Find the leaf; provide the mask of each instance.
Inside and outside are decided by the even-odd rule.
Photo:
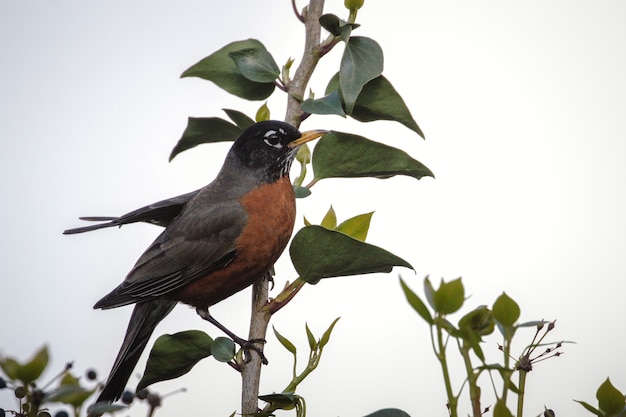
[[[317,342],[313,334],[306,323],[305,324],[305,329],[309,346],[309,347],[312,352],[316,350],[317,348]]]
[[[299,230],[293,238],[290,248],[290,254],[294,267],[302,279],[313,284],[324,278],[382,272],[390,272],[394,266],[402,266],[413,269],[411,265],[404,260],[381,248],[354,239],[340,232],[329,230],[319,226],[308,226]]]
[[[388,408],[390,409],[382,409],[368,415],[364,417],[410,417],[410,415],[403,411],[398,409]]]
[[[346,133],[332,131],[319,140],[313,151],[312,163],[315,179],[334,178],[374,177],[381,178],[386,178],[397,175],[405,175],[419,179],[425,176],[434,177],[433,173],[424,165],[411,157],[405,152],[399,149],[375,142],[360,136]]]
[[[338,37],[344,42],[348,41],[352,30],[357,28],[361,25],[354,23],[350,23],[343,20],[333,14],[324,14],[319,18],[319,22],[321,26],[334,36]]]
[[[46,395],[46,402],[59,402],[71,405],[74,407],[79,407],[95,392],[96,388],[89,390],[86,389],[77,384],[64,384],[52,392]]]
[[[201,60],[182,73],[181,77],[196,77],[211,81],[221,88],[234,95],[249,100],[263,100],[271,95],[275,87],[273,82],[255,82],[243,75],[230,54],[235,52],[252,49],[266,50],[262,43],[255,39],[250,39],[246,40],[232,42],[205,58]]]
[[[252,119],[245,114],[239,111],[230,109],[222,109],[228,116],[242,131],[254,124],[256,122]]]
[[[228,53],[233,60],[239,71],[243,76],[252,81],[259,83],[270,83],[279,77],[280,71],[272,56],[262,45],[261,47],[242,49]]]
[[[275,335],[279,342],[291,353],[295,355],[296,355],[297,351],[296,346],[290,341],[285,337],[280,334],[275,328],[273,325],[272,327]]]
[[[517,303],[512,299],[505,293],[503,292],[496,300],[493,305],[492,310],[493,315],[494,319],[502,325],[506,327],[511,327],[518,319],[520,315],[520,309]]]
[[[13,358],[7,357],[0,360],[0,367],[8,378],[12,380],[19,380],[26,386],[37,379],[45,369],[48,363],[49,359],[47,347],[43,346],[40,350],[36,352],[32,358],[28,362],[21,364]]]
[[[211,355],[211,347],[213,343],[213,339],[204,332],[196,330],[190,330],[172,334],[166,334],[159,337],[155,342],[152,348],[146,365],[146,369],[142,378],[137,387],[137,391],[157,382],[176,378],[189,372],[198,361]]]
[[[234,141],[244,130],[223,119],[215,117],[199,118],[189,117],[187,126],[182,136],[171,152],[169,159],[170,162],[180,153],[201,144],[225,141]]]
[[[435,309],[435,291],[430,281],[428,276],[426,276],[424,280],[424,289],[426,298],[431,308]]]
[[[493,333],[495,326],[491,310],[490,310],[485,306],[480,306],[468,313],[459,320],[458,329],[470,331],[480,336],[485,336]]]
[[[341,317],[337,317],[331,324],[327,330],[325,331],[320,339],[319,345],[320,349],[324,347],[328,342],[330,338],[330,336],[334,327],[340,318]]]
[[[267,105],[267,101],[261,106],[260,106],[256,113],[255,117],[256,121],[257,122],[270,120],[270,110],[268,106]]]
[[[381,75],[366,83],[356,101],[355,105],[350,117],[362,122],[369,122],[379,120],[387,120],[399,122],[408,128],[414,131],[424,139],[424,134],[415,121],[404,101],[388,79]],[[339,72],[330,81],[326,89],[325,95],[339,89]]]
[[[429,325],[433,325],[434,322],[429,310],[419,297],[408,287],[404,281],[400,277],[400,283],[403,290],[406,298],[409,303],[412,307]]]
[[[433,300],[434,304],[433,308],[438,313],[442,315],[450,314],[456,312],[463,305],[464,299],[464,288],[460,278],[456,279],[447,283],[442,280],[439,288],[435,291]]]
[[[319,99],[306,99],[301,105],[302,111],[313,114],[330,115],[338,115],[342,117],[346,117],[346,113],[344,111],[341,98],[339,91],[335,90],[329,94]]]
[[[599,410],[587,403],[583,401],[575,400],[573,401],[577,402],[582,405],[585,409],[598,416],[604,416],[604,414]]]
[[[496,404],[493,410],[493,416],[496,417],[513,417],[513,415],[507,407],[505,402],[501,399],[499,399]]]
[[[276,393],[264,395],[259,395],[259,399],[266,402],[277,405],[279,408],[287,410],[292,409],[298,401],[298,397],[292,392],[283,392],[281,393]]]
[[[596,397],[598,400],[599,409],[604,412],[608,416],[615,415],[622,411],[626,405],[626,401],[624,395],[613,386],[609,378],[607,378],[599,387],[596,393]]]
[[[216,360],[220,362],[227,362],[233,359],[235,355],[235,346],[234,341],[229,338],[225,337],[217,337],[213,342],[211,346],[211,353]]]
[[[311,195],[311,191],[308,188],[300,186],[294,186],[294,191],[296,199],[297,198],[305,198]]]
[[[370,224],[373,213],[374,212],[364,213],[365,214],[358,215],[346,220],[334,228],[339,231],[348,235],[357,240],[364,242],[366,239]]]
[[[340,66],[339,77],[340,88],[343,96],[346,114],[351,114],[355,105],[358,96],[366,83],[382,74],[384,64],[383,51],[379,44],[371,38],[363,37],[350,37],[345,47]]]
[[[321,226],[332,230],[336,228],[337,222],[336,214],[332,206],[331,206],[321,222]]]

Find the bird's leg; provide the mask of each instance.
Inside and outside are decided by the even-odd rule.
[[[268,361],[261,348],[257,347],[254,343],[266,343],[266,340],[262,339],[256,339],[246,340],[236,335],[219,322],[212,316],[210,314],[208,308],[196,308],[197,313],[202,319],[211,323],[222,331],[243,349],[247,356],[249,355],[249,351],[253,350],[258,353],[262,360],[263,364],[267,365]]]

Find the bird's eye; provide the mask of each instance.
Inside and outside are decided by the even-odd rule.
[[[273,130],[269,130],[264,136],[264,142],[270,146],[279,149],[283,147],[282,142],[281,144],[281,139],[277,132]]]

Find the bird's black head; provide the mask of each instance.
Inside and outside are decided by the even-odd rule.
[[[254,124],[243,131],[233,144],[231,151],[244,168],[263,171],[267,180],[274,181],[289,173],[292,161],[299,146],[304,143],[321,136],[327,132],[318,130],[306,132],[302,134],[294,127],[284,122],[278,121],[263,121]]]

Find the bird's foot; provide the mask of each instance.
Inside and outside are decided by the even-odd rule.
[[[250,351],[253,350],[259,355],[263,364],[267,366],[268,361],[263,352],[263,348],[256,345],[266,343],[266,339],[253,339],[247,340],[236,335],[210,315],[208,308],[202,309],[197,307],[196,311],[199,316],[204,320],[208,321],[220,329],[237,344],[242,348],[246,357],[246,363],[251,360]]]

